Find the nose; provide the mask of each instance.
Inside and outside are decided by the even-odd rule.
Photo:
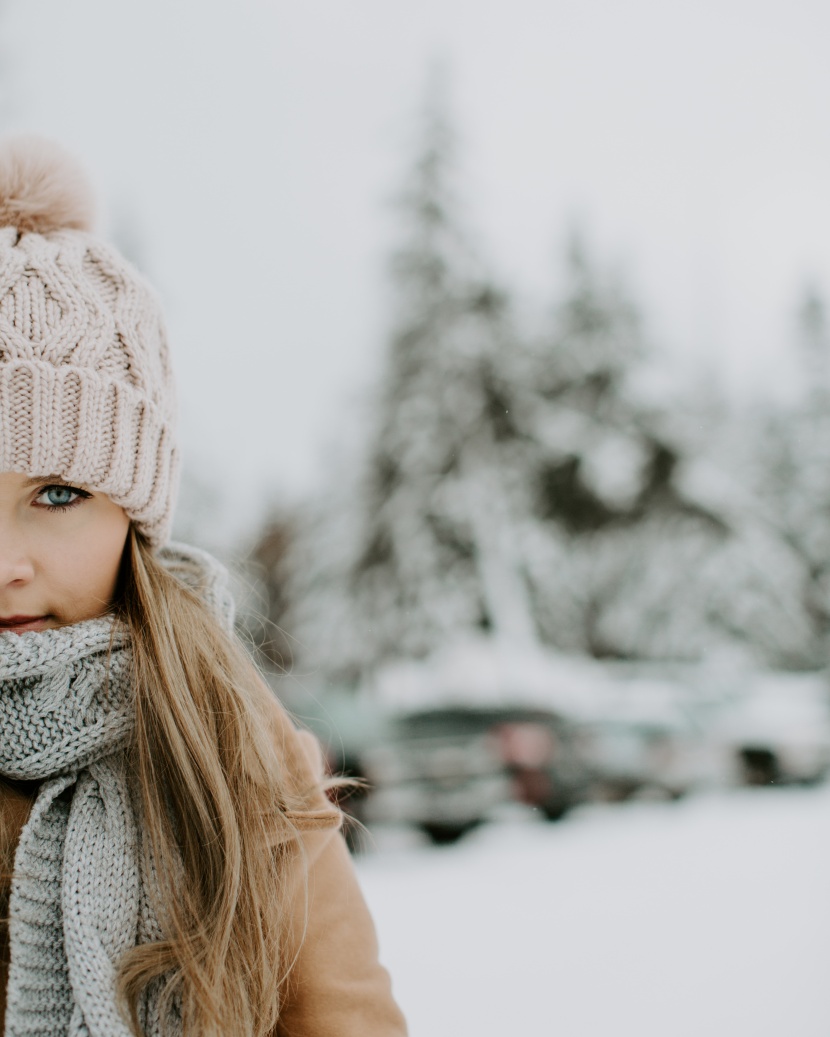
[[[14,534],[7,524],[3,523],[0,527],[0,589],[11,588],[18,586],[23,586],[31,581],[34,576],[34,565],[30,553],[26,547],[25,539]]]

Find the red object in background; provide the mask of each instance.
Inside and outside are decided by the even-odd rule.
[[[546,771],[535,768],[516,767],[511,774],[511,787],[513,798],[518,802],[531,806],[540,806],[550,798],[553,792],[553,784],[549,775]]]
[[[529,769],[546,767],[554,757],[556,749],[556,742],[554,733],[548,726],[532,722],[518,722],[499,725],[496,729],[500,755],[504,764],[511,768]]]

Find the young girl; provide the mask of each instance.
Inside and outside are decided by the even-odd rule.
[[[60,150],[39,140],[18,139],[0,146],[0,776],[0,1016],[4,1034],[89,1037],[282,1035],[286,1037],[400,1037],[406,1029],[377,956],[375,933],[338,828],[340,816],[326,797],[317,743],[294,728],[236,641],[223,571],[206,553],[168,543],[177,472],[173,388],[165,336],[156,297],[122,256],[90,233],[92,207],[84,180]]]

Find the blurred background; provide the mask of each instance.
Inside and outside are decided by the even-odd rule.
[[[93,172],[102,201],[101,226],[155,283],[166,303],[178,372],[185,465],[177,535],[217,552],[238,576],[242,628],[282,700],[324,741],[331,768],[366,782],[343,806],[356,819],[348,834],[413,1037],[515,1031],[568,1037],[826,1034],[830,767],[830,67],[830,9],[818,0],[579,0],[360,0],[290,4],[280,0],[146,0],[139,6],[95,0],[0,0],[0,116],[4,128],[60,138]]]

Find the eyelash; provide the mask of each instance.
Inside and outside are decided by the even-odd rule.
[[[49,484],[42,487],[38,492],[34,502],[36,507],[43,508],[51,513],[62,512],[66,512],[81,503],[83,500],[91,498],[92,494],[82,489],[64,484]],[[45,503],[38,503],[37,499],[53,489],[60,489],[69,491],[77,495],[73,500],[65,504],[60,505]]]

